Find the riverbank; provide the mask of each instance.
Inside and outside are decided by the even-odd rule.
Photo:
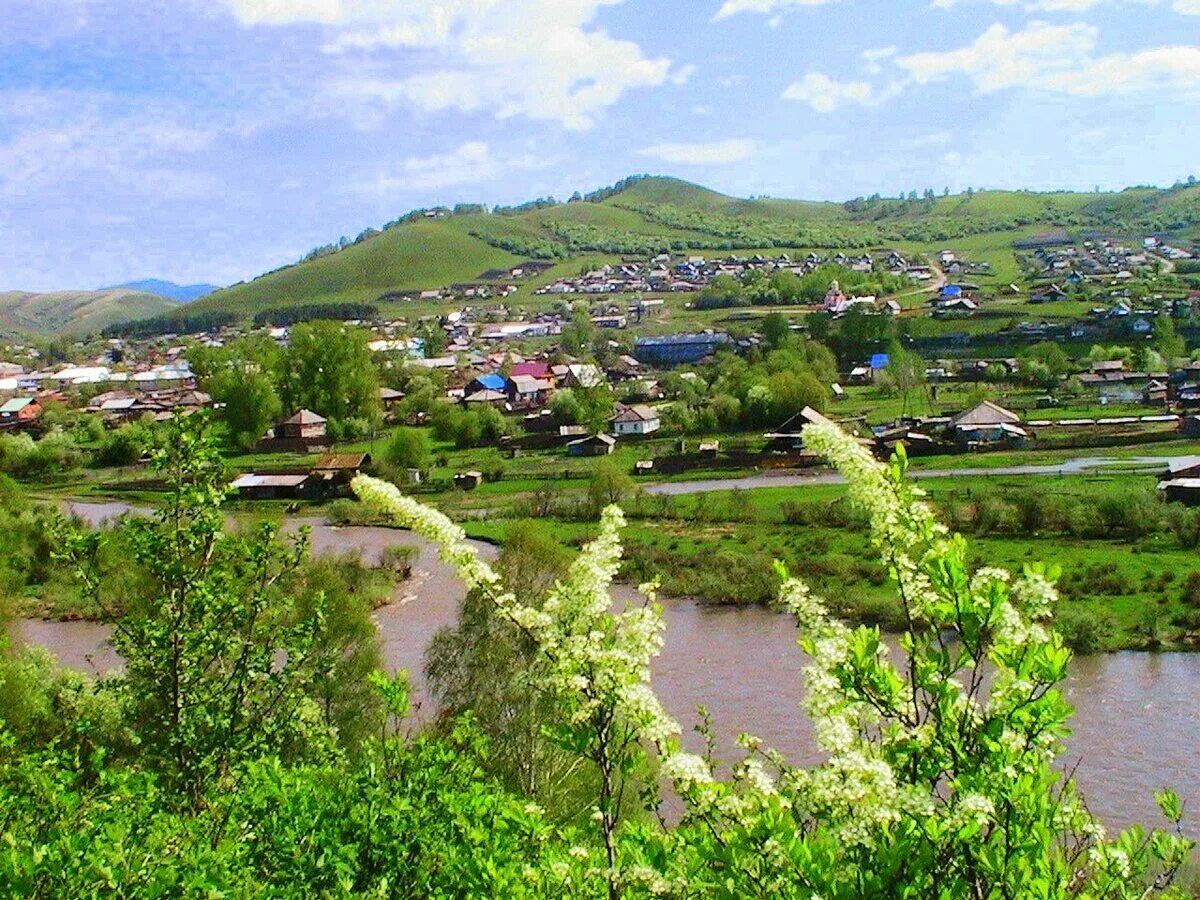
[[[1074,659],[1063,692],[1076,711],[1062,766],[1074,773],[1093,810],[1112,828],[1161,821],[1152,794],[1164,785],[1176,789],[1190,809],[1200,808],[1200,759],[1194,752],[1194,736],[1200,729],[1200,711],[1193,699],[1200,686],[1200,654],[1115,653]],[[737,608],[664,597],[664,647],[652,666],[654,687],[671,714],[684,724],[684,743],[695,752],[703,751],[703,739],[689,728],[698,721],[697,707],[703,703],[711,718],[720,759],[737,759],[737,734],[752,733],[799,765],[821,760],[809,717],[803,713],[805,656],[798,646],[795,624],[788,616],[757,607]],[[413,679],[414,725],[431,721],[436,713],[423,677],[424,651],[435,631],[455,623],[464,590],[452,571],[439,562],[433,548],[411,535],[404,536],[419,548],[410,594],[375,611],[384,662],[389,670],[406,669]],[[103,672],[119,662],[106,643],[107,628],[93,623],[22,623],[19,632],[26,642],[45,646],[65,664],[90,672]],[[636,599],[632,587],[618,586],[614,592],[619,603]],[[491,557],[493,546],[476,542],[472,545]],[[364,536],[347,528],[348,537]]]
[[[1079,458],[980,479],[973,472],[943,471],[920,482],[945,521],[969,536],[975,563],[1018,571],[1028,562],[1041,561],[1062,566],[1056,625],[1078,654],[1125,650],[1196,650],[1200,643],[1200,511],[1157,501],[1154,472],[1166,463],[1157,456],[1131,458]],[[844,619],[895,629],[903,624],[885,572],[868,546],[865,522],[849,507],[844,487],[826,473],[795,480],[766,477],[766,486],[721,482],[673,483],[671,493],[651,494],[634,486],[622,488],[618,498],[628,513],[622,579],[634,584],[658,576],[664,593],[714,605],[767,606],[779,588],[772,561],[779,559],[824,595]],[[559,491],[536,497],[458,491],[449,504],[432,497],[476,539],[500,545],[515,524],[536,526],[567,547],[576,548],[596,533],[580,492]],[[383,527],[354,501],[344,500],[285,519],[291,528],[312,525],[314,552],[362,551],[342,529]],[[70,506],[96,522],[130,508],[124,503],[79,501]],[[385,529],[375,533],[397,543],[402,533]]]

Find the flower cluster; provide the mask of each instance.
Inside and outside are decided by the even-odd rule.
[[[1162,834],[1140,845],[1126,834],[1110,843],[1075,791],[1053,768],[1071,711],[1057,690],[1071,655],[1046,623],[1055,603],[1055,572],[1031,565],[1018,579],[999,569],[969,570],[965,541],[942,526],[906,475],[902,450],[889,467],[876,461],[857,441],[832,425],[814,424],[805,429],[805,441],[846,476],[852,500],[869,514],[871,544],[888,566],[907,625],[895,648],[875,628],[849,628],[829,615],[826,603],[783,569],[779,605],[796,619],[807,656],[805,708],[826,761],[799,769],[748,735],[739,740],[746,754],[726,782],[715,780],[709,759],[680,750],[679,727],[651,688],[650,663],[662,647],[663,622],[652,584],[641,587],[648,601],[614,612],[609,588],[620,566],[622,513],[613,506],[603,512],[599,533],[542,601],[514,596],[466,543],[461,528],[382,482],[360,475],[352,485],[363,502],[434,541],[468,586],[484,592],[504,616],[530,636],[541,653],[539,680],[561,700],[563,721],[591,751],[643,745],[657,751],[660,772],[686,803],[681,827],[663,837],[667,851],[651,866],[646,855],[622,869],[617,864],[614,807],[602,797],[594,816],[605,832],[610,864],[603,870],[611,888],[689,892],[711,872],[717,894],[740,882],[753,885],[758,896],[883,896],[905,885],[905,896],[1131,896],[1112,887],[1135,886],[1153,863],[1174,872],[1190,850],[1190,843]],[[1164,812],[1179,804],[1167,796]]]

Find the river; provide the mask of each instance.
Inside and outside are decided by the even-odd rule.
[[[1077,711],[1063,764],[1078,765],[1077,778],[1093,810],[1114,827],[1137,821],[1159,823],[1152,791],[1168,785],[1180,793],[1194,818],[1200,810],[1200,654],[1154,654],[1129,652],[1075,659],[1066,687],[1068,699]],[[788,617],[759,608],[712,607],[686,600],[664,600],[667,628],[664,648],[653,669],[655,688],[670,711],[684,723],[687,742],[699,750],[700,737],[690,733],[698,703],[708,706],[725,759],[735,756],[735,736],[743,731],[755,734],[796,762],[816,762],[820,756],[801,708],[804,656],[796,645],[796,630]],[[417,718],[427,720],[433,711],[421,672],[423,651],[437,629],[454,623],[463,591],[453,572],[439,561],[430,545],[410,533],[375,527],[334,527],[313,519],[295,519],[288,526],[311,525],[314,553],[355,552],[369,565],[388,547],[404,543],[418,547],[413,578],[400,584],[392,602],[375,612],[386,666],[412,672]],[[94,623],[26,620],[17,623],[17,640],[46,646],[64,665],[101,673],[120,664],[107,642],[108,628]],[[73,512],[96,524],[125,510],[118,504],[73,504]],[[633,589],[619,585],[615,592],[619,602],[636,598]],[[489,559],[497,552],[490,544],[474,544]],[[1191,817],[1188,832],[1200,831]]]

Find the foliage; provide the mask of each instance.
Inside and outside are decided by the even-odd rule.
[[[215,401],[221,405],[221,415],[228,425],[235,444],[244,449],[251,449],[282,416],[283,406],[271,375],[251,365],[238,369],[226,367],[204,382],[206,388]]]
[[[130,465],[140,460],[150,448],[154,440],[153,421],[151,416],[150,423],[130,422],[122,425],[105,435],[95,456],[96,463],[101,466],[123,466]]]
[[[363,303],[337,302],[335,303],[313,303],[300,306],[274,307],[262,310],[255,314],[253,321],[254,325],[260,327],[267,325],[283,327],[316,320],[370,320],[378,317],[378,307],[372,304]]]
[[[558,746],[547,729],[557,720],[553,699],[535,685],[529,676],[536,660],[536,646],[510,620],[499,614],[488,596],[476,590],[464,597],[457,626],[436,633],[426,655],[427,672],[441,709],[452,716],[470,712],[474,726],[490,739],[491,752],[482,764],[513,789],[532,798],[558,819],[587,818],[589,789],[594,789],[595,772],[587,769],[575,755]],[[526,596],[543,596],[569,567],[570,554],[544,530],[530,524],[509,530],[497,567],[507,589]]]
[[[527,534],[496,570],[481,560],[452,521],[377,479],[359,475],[352,486],[366,507],[431,539],[471,592],[461,628],[447,638],[434,675],[464,716],[441,723],[436,734],[405,738],[397,727],[408,709],[407,681],[372,673],[362,615],[374,590],[362,583],[343,596],[350,626],[335,637],[330,627],[340,563],[295,581],[300,551],[281,552],[267,527],[226,535],[218,508],[223,484],[202,415],[174,425],[156,459],[172,489],[158,517],[128,526],[132,558],[152,575],[155,590],[133,599],[117,630],[127,672],[99,683],[54,673],[42,657],[0,658],[0,884],[16,895],[744,897],[1083,898],[1182,897],[1173,880],[1194,845],[1180,836],[1181,802],[1167,790],[1155,796],[1174,833],[1136,828],[1109,838],[1057,765],[1071,713],[1059,689],[1071,654],[1045,622],[1058,602],[1055,571],[1031,564],[1018,576],[992,568],[969,573],[967,542],[940,524],[906,476],[903,450],[885,467],[834,426],[809,426],[805,442],[837,465],[869,526],[867,542],[887,568],[904,620],[897,653],[873,627],[847,628],[805,584],[777,566],[780,606],[796,619],[807,657],[805,707],[825,759],[802,768],[744,734],[744,754],[721,780],[717,759],[683,751],[678,727],[651,688],[651,664],[663,644],[663,619],[651,583],[641,586],[645,600],[614,609],[609,587],[620,566],[622,512],[606,507],[593,539],[570,562],[560,553],[543,569],[545,539]],[[89,583],[97,539],[68,533],[62,543]],[[320,698],[342,678],[371,683],[374,691],[321,707]],[[335,732],[360,709],[370,722],[341,747]],[[660,789],[674,792],[678,821],[634,813],[660,811]],[[557,806],[550,815],[516,790],[544,790]],[[483,738],[466,710],[478,704]]]
[[[25,433],[0,434],[0,471],[22,479],[46,478],[66,474],[82,465],[85,455],[69,434],[59,429],[52,429],[37,441]]]
[[[431,460],[431,452],[429,442],[424,431],[418,429],[401,427],[397,429],[389,440],[384,453],[385,462],[399,469],[413,469],[423,471],[429,468]]]
[[[606,510],[600,533],[541,604],[532,605],[505,591],[497,575],[463,544],[461,529],[389,487],[360,476],[354,487],[364,501],[434,540],[473,590],[482,591],[539,649],[540,682],[560,700],[564,741],[600,767],[602,776],[595,818],[606,853],[610,897],[649,882],[691,894],[721,894],[738,885],[759,896],[1069,896],[1142,897],[1148,884],[1167,887],[1193,845],[1181,838],[1134,829],[1110,840],[1054,766],[1071,712],[1058,690],[1071,654],[1043,623],[1055,603],[1054,572],[1032,565],[1019,578],[992,568],[969,575],[966,542],[936,522],[917,489],[906,481],[903,451],[888,468],[877,463],[854,440],[832,427],[810,426],[805,438],[845,474],[855,501],[870,515],[872,545],[889,567],[905,616],[901,664],[892,662],[877,628],[850,629],[828,616],[825,604],[796,578],[785,578],[779,602],[797,618],[809,656],[807,708],[828,761],[811,769],[796,768],[749,736],[731,782],[715,781],[710,761],[678,750],[677,724],[666,715],[649,687],[649,660],[660,645],[661,617],[652,606],[610,614],[607,587],[617,567],[619,512]],[[656,750],[663,772],[686,803],[682,824],[668,831],[638,827],[633,844],[621,844],[614,798],[637,760],[639,744]],[[1180,819],[1178,799],[1166,792],[1158,798],[1169,821]]]
[[[331,430],[359,430],[361,421],[369,429],[377,424],[381,417],[378,374],[367,346],[366,332],[328,320],[297,324],[291,331],[289,346],[283,360],[279,388],[286,409],[294,411],[305,407],[327,418]]]
[[[155,761],[164,776],[164,788],[180,802],[197,802],[212,783],[227,777],[235,759],[288,750],[308,752],[323,741],[308,693],[319,670],[326,604],[319,593],[302,613],[295,597],[279,589],[278,583],[297,568],[306,546],[303,536],[286,552],[277,548],[274,528],[267,524],[246,535],[225,535],[220,509],[226,479],[202,413],[173,424],[152,461],[169,486],[165,504],[153,519],[133,519],[126,527],[133,562],[149,574],[155,589],[147,596],[134,599],[128,612],[118,618],[112,643],[125,661],[125,676],[113,686],[130,705],[143,739],[144,753]],[[99,596],[100,577],[95,562],[101,535],[63,529],[64,555],[92,594]]]
[[[507,432],[507,426],[502,415],[492,407],[484,405],[477,409],[465,409],[446,403],[439,403],[433,408],[429,421],[437,440],[450,441],[459,449],[478,447],[497,440]]]

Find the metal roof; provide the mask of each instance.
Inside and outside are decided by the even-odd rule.
[[[309,474],[287,475],[274,475],[247,473],[236,478],[231,484],[231,488],[235,490],[257,487],[298,487],[309,478]]]

